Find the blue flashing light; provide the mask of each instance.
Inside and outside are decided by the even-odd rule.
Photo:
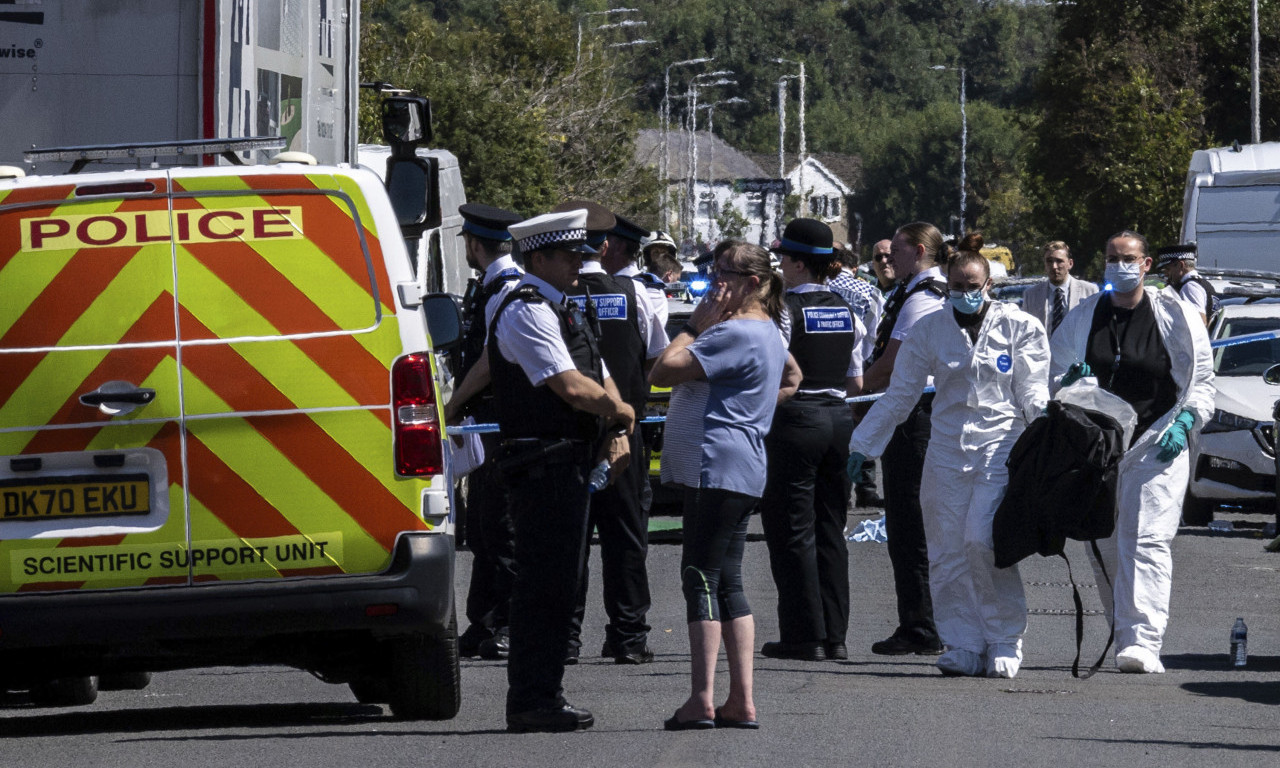
[[[710,286],[710,281],[705,278],[700,276],[692,279],[688,285],[689,291],[692,296],[699,297],[706,293]]]
[[[1109,282],[1104,284],[1102,290],[1107,291],[1112,291],[1113,289],[1113,285]]]

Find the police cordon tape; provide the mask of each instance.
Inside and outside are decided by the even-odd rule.
[[[1267,331],[1212,341],[1210,346],[1214,349],[1233,346],[1260,341],[1280,339],[1280,329]],[[496,423],[484,423],[461,426],[449,426],[446,431],[448,435],[481,434],[496,433],[500,430]],[[873,402],[883,396],[883,392],[844,399],[847,403],[852,404]],[[641,419],[640,424],[665,423],[665,416],[654,416]],[[931,393],[935,391],[933,387],[926,387],[921,394]]]
[[[499,427],[495,422],[469,425],[449,426],[446,431],[448,435],[481,434],[499,432]],[[849,398],[845,398],[845,402],[850,404],[872,402],[882,397],[884,392]],[[666,416],[653,416],[640,419],[639,424],[648,424],[665,423]],[[934,386],[923,388],[922,395],[935,392]]]

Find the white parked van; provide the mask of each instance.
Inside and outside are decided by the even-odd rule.
[[[1194,152],[1190,162],[1185,192],[1181,241],[1198,243],[1198,265],[1202,267],[1237,270],[1280,271],[1280,142],[1209,149]]]

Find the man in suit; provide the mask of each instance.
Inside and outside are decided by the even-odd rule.
[[[1068,245],[1061,241],[1052,241],[1044,247],[1043,258],[1047,280],[1029,287],[1024,295],[1022,309],[1041,321],[1050,337],[1067,313],[1084,299],[1100,290],[1095,284],[1075,278],[1069,273],[1074,265]]]

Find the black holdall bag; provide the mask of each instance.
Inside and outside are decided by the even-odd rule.
[[[1080,650],[1083,639],[1083,606],[1064,548],[1067,539],[1088,541],[1099,563],[1103,562],[1096,541],[1110,536],[1114,530],[1119,465],[1136,419],[1127,404],[1088,382],[1061,391],[1060,396],[1077,402],[1050,401],[1044,415],[1029,425],[1011,450],[1007,463],[1011,477],[1006,494],[993,519],[993,542],[996,567],[1006,568],[1033,554],[1062,557],[1067,564],[1076,612],[1077,654],[1072,666],[1072,676],[1088,678],[1099,669],[1111,646],[1114,624],[1109,632],[1107,645],[1098,661],[1082,676],[1079,671]],[[1103,404],[1110,413],[1083,407],[1080,403]]]

